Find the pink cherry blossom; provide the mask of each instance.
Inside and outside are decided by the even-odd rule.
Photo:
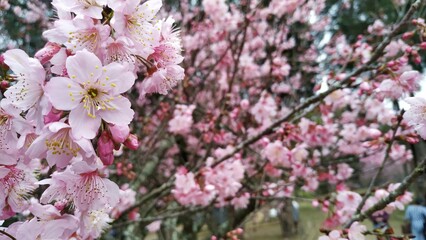
[[[350,227],[348,231],[348,234],[349,240],[365,240],[366,238],[364,234],[363,233],[367,231],[367,230],[366,226],[362,225],[358,222],[354,222]]]
[[[146,228],[147,228],[149,232],[156,232],[160,229],[162,222],[161,220],[156,220],[158,221],[155,221],[146,226]]]
[[[80,236],[84,239],[95,239],[99,238],[101,234],[109,225],[113,220],[109,217],[108,213],[108,209],[102,208],[100,209],[84,211],[77,210],[75,215],[79,220],[78,236]]]
[[[38,60],[31,58],[23,51],[18,49],[10,50],[3,54],[5,64],[7,64],[13,72],[16,79],[17,83],[8,88],[8,89],[5,93],[5,97],[15,106],[24,111],[29,109],[41,100],[40,99],[43,94],[43,86],[45,79],[45,70]]]
[[[107,4],[107,0],[87,0],[83,1],[75,0],[54,0],[53,5],[58,9],[76,13],[77,15],[81,15],[91,17],[97,19],[102,19],[102,14],[103,6]]]
[[[0,165],[0,192],[4,193],[0,195],[0,210],[4,212],[8,208],[14,212],[20,212],[24,210],[28,207],[27,198],[31,191],[35,190],[35,184],[36,180],[34,175],[32,171],[26,166],[20,163],[18,165],[10,166],[6,166]],[[9,216],[4,217],[0,213],[0,219],[7,219]]]
[[[103,208],[106,206],[114,207],[118,203],[119,197],[119,189],[117,185],[108,179],[101,177],[98,172],[98,166],[88,164],[84,161],[79,161],[68,167],[64,172],[52,174],[52,178],[43,180],[38,184],[48,184],[50,185],[43,194],[41,198],[41,203],[48,203],[54,200],[60,200],[67,199],[79,210],[83,212]]]
[[[44,32],[43,36],[47,38],[50,42],[54,42],[60,44],[64,44],[70,51],[75,52],[81,50],[86,49],[98,55],[102,52],[101,45],[108,37],[110,32],[110,26],[98,23],[97,25],[91,18],[85,17],[87,18],[75,18],[71,20],[59,20],[55,22],[55,28]]]
[[[152,52],[152,48],[159,38],[158,30],[153,26],[151,22],[163,4],[161,0],[149,0],[140,5],[141,0],[132,0],[118,4],[123,5],[119,7],[121,11],[115,12],[114,16],[111,22],[114,29],[118,34],[130,38],[137,47],[142,57],[147,57]]]
[[[290,152],[287,148],[283,146],[282,142],[278,141],[273,141],[275,142],[270,143],[266,146],[264,150],[264,154],[273,165],[286,167],[290,167],[291,164],[290,159],[291,154]]]
[[[184,70],[179,64],[183,61],[183,57],[181,55],[181,42],[179,36],[179,32],[173,25],[175,20],[169,17],[168,19],[160,21],[154,27],[160,31],[160,39],[159,44],[153,46],[153,52],[147,58],[148,62],[146,63],[148,70],[148,76],[140,86],[140,93],[142,98],[147,93],[159,93],[164,95],[168,93],[169,90],[176,86],[178,82],[182,81],[184,77]]]
[[[404,101],[411,105],[409,109],[405,112],[404,117],[404,118],[408,123],[409,124],[414,127],[418,134],[424,139],[426,139],[426,121],[424,117],[426,116],[426,99],[425,99],[421,97],[412,97],[404,99]]]
[[[59,168],[65,168],[73,158],[79,157],[77,156],[89,157],[94,154],[93,147],[89,140],[83,138],[79,139],[75,139],[71,133],[71,128],[68,124],[61,122],[55,122],[48,125],[42,134],[33,141],[26,153],[30,158],[43,158],[45,157],[50,166],[56,165]]]
[[[193,122],[192,114],[195,108],[195,105],[190,105],[188,106],[179,104],[174,111],[174,116],[172,120],[170,120],[169,125],[169,131],[176,134],[184,134],[189,132],[192,126]]]
[[[123,125],[129,124],[133,117],[134,112],[131,110],[129,100],[120,95],[129,89],[134,84],[135,76],[130,72],[126,71],[125,67],[117,63],[112,63],[103,67],[99,59],[92,53],[85,51],[80,51],[74,56],[68,58],[66,64],[68,73],[71,78],[57,77],[52,78],[46,85],[45,90],[47,95],[56,109],[70,111],[69,121],[73,134],[78,138],[82,137],[90,139],[95,137],[102,120],[112,124]]]

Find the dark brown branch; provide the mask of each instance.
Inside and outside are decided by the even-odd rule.
[[[374,51],[369,61],[368,61],[360,67],[354,71],[341,81],[341,83],[336,85],[332,86],[326,91],[310,98],[296,106],[293,110],[285,116],[278,120],[262,131],[254,136],[246,140],[241,143],[231,152],[222,157],[215,162],[214,166],[228,159],[241,150],[250,145],[258,141],[264,136],[274,132],[274,129],[279,126],[284,122],[289,121],[295,115],[302,110],[317,102],[322,101],[326,97],[335,91],[343,88],[349,86],[354,78],[364,72],[370,70],[369,67],[379,59],[383,54],[386,47],[391,41],[401,30],[405,24],[407,24],[416,11],[420,6],[423,0],[418,0],[412,4],[410,8],[406,14],[403,18],[390,33],[378,46]]]
[[[404,110],[401,110],[401,112],[398,117],[398,121],[395,127],[394,127],[392,136],[388,144],[386,149],[384,158],[379,168],[376,173],[373,177],[370,182],[370,184],[362,200],[358,206],[355,214],[359,214],[364,206],[367,199],[370,195],[374,186],[376,183],[377,179],[380,175],[384,168],[389,157],[392,147],[393,144],[395,140],[396,134],[400,126],[401,122],[403,118]]]
[[[346,226],[350,226],[353,222],[358,221],[362,221],[369,217],[372,214],[377,211],[381,210],[386,207],[389,203],[394,202],[398,196],[403,195],[408,188],[420,175],[424,174],[426,167],[426,159],[423,159],[423,160],[402,182],[399,187],[392,192],[387,196],[371,207],[364,212],[357,214],[350,220]]]
[[[2,234],[8,237],[13,240],[17,240],[17,239],[5,231],[4,230],[0,230],[0,234]]]
[[[405,24],[407,24],[416,11],[425,0],[418,0],[414,3],[413,3],[403,18],[383,41],[378,46],[374,51],[369,61],[364,64],[346,77],[340,83],[330,87],[328,90],[310,98],[296,106],[292,111],[285,116],[271,124],[270,126],[254,136],[240,143],[233,151],[217,160],[213,165],[213,167],[230,158],[243,149],[256,142],[266,135],[273,133],[275,128],[279,126],[283,123],[295,118],[299,112],[308,108],[313,104],[318,103],[335,91],[349,86],[355,77],[367,71],[371,70],[370,66],[378,60],[383,54],[386,47],[391,41],[401,30]],[[143,205],[147,201],[162,193],[162,192],[170,189],[173,186],[174,176],[165,183],[158,188],[155,189],[146,195],[137,203],[123,212],[123,214],[116,221],[122,219],[122,217],[126,215],[134,209]],[[364,216],[362,220],[366,218]],[[358,216],[363,216],[362,214]]]

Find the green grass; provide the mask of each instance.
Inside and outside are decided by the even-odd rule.
[[[317,240],[321,234],[319,231],[321,224],[326,217],[327,214],[313,207],[308,203],[300,203],[300,218],[298,234],[284,239],[291,240]],[[245,226],[245,240],[283,240],[279,225],[278,220],[274,220],[270,222],[255,223],[254,221],[249,221]],[[390,225],[393,227],[396,234],[400,233],[401,225],[403,221],[403,211],[397,211],[392,214],[390,220]],[[372,230],[372,225],[371,221],[367,220],[362,223],[370,230]],[[374,239],[376,238],[370,235],[368,239]]]
[[[263,209],[260,214],[253,214],[248,220],[244,226],[244,240],[317,240],[321,234],[319,231],[322,223],[326,218],[326,214],[320,210],[311,206],[309,202],[300,202],[300,218],[298,231],[297,235],[293,235],[290,237],[282,238],[279,223],[277,219],[272,219],[269,221],[265,221],[265,215],[268,210]],[[390,224],[394,229],[395,233],[399,234],[401,229],[401,225],[403,221],[403,211],[397,211],[392,214],[390,220]],[[209,239],[209,232],[206,230],[199,233],[199,239]],[[372,222],[366,219],[363,223],[370,230],[372,230]],[[151,240],[157,239],[156,235],[153,234],[145,238]],[[375,237],[369,236],[367,239],[375,240]]]

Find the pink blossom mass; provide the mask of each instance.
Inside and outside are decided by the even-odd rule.
[[[405,211],[426,197],[424,184],[426,125],[425,69],[426,25],[424,18],[425,0],[334,0],[27,0],[0,0],[0,188],[0,240],[182,239],[314,239],[325,240],[410,239],[410,235],[398,231]]]

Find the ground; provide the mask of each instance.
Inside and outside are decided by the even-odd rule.
[[[310,202],[300,202],[300,220],[298,234],[293,235],[292,237],[284,238],[282,237],[278,220],[276,218],[268,220],[266,214],[268,209],[262,209],[259,214],[254,214],[248,220],[244,227],[245,232],[244,236],[244,240],[317,240],[321,234],[319,231],[322,221],[326,218],[326,214],[318,209],[311,206]],[[394,229],[396,234],[400,234],[404,211],[396,211],[391,215],[390,224]],[[207,230],[200,232],[199,237],[202,240],[209,239]],[[366,220],[364,223],[371,231],[372,225],[370,221]],[[145,239],[154,240],[158,239],[156,235],[152,234]],[[370,236],[368,239],[374,240],[374,237]]]

